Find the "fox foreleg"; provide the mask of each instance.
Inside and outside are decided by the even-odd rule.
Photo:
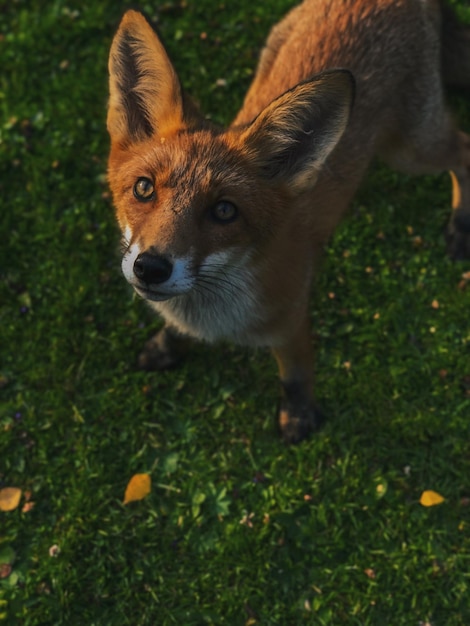
[[[138,357],[138,368],[150,371],[171,369],[178,366],[185,356],[191,339],[179,333],[169,325],[165,324],[153,337],[146,342]]]
[[[313,359],[310,336],[309,323],[307,317],[295,335],[283,344],[272,349],[275,358],[278,363],[282,394],[278,414],[278,422],[282,438],[287,443],[298,443],[322,426],[324,418],[313,398]]]

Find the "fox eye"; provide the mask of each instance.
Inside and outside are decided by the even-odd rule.
[[[142,202],[145,202],[153,199],[155,195],[155,189],[153,184],[150,179],[145,177],[140,177],[134,185],[133,192],[136,199]]]
[[[230,201],[223,200],[218,202],[212,207],[211,211],[211,215],[214,220],[221,223],[228,223],[233,221],[237,218],[238,214],[238,210],[236,206]]]

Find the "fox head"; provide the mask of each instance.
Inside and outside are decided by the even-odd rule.
[[[227,318],[230,310],[235,326],[243,315],[260,316],[260,281],[274,254],[282,254],[286,225],[294,220],[296,200],[311,191],[328,156],[338,143],[347,125],[353,94],[352,75],[342,70],[323,73],[281,95],[263,110],[247,125],[222,129],[208,122],[184,94],[174,68],[158,36],[140,13],[129,10],[124,16],[113,42],[109,58],[110,92],[107,125],[111,140],[108,177],[124,242],[123,273],[137,293],[149,301],[183,331],[210,339],[214,338],[202,318],[200,310],[213,311],[211,329],[220,321],[220,334],[230,334]]]

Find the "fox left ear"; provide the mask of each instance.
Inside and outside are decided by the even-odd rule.
[[[309,190],[315,183],[322,166],[342,136],[348,123],[354,98],[354,78],[348,70],[331,70],[323,73],[306,82],[301,83],[282,95],[265,108],[243,132],[241,137],[249,153],[265,177],[272,179],[280,179],[286,182],[296,194]]]
[[[138,140],[158,134],[167,133],[184,126],[183,96],[180,82],[162,43],[143,15],[136,11],[130,10],[125,13],[112,43],[109,60],[110,90],[107,125],[112,141],[124,143]]]

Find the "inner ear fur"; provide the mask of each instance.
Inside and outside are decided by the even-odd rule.
[[[294,191],[302,192],[314,184],[322,166],[343,135],[350,117],[354,96],[354,78],[348,70],[332,70],[323,73],[295,86],[268,105],[242,133],[242,139],[263,175],[270,179],[281,179],[286,181]]]
[[[184,126],[184,105],[181,84],[163,45],[156,33],[141,13],[131,10],[125,13],[112,43],[109,60],[110,94],[107,123],[108,129],[112,140],[121,142],[141,140],[154,135],[173,132]]]

